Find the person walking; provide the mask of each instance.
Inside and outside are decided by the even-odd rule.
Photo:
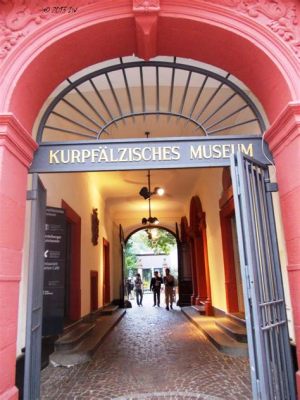
[[[133,283],[132,285],[131,279],[128,278],[126,282],[127,293],[128,299],[129,300],[130,300],[131,294],[131,292],[133,288]]]
[[[170,274],[170,270],[168,267],[166,270],[166,274],[163,279],[163,282],[165,286],[165,297],[166,309],[169,310],[169,306],[170,304],[170,308],[173,309],[173,289],[175,284],[175,280],[174,276]]]
[[[154,302],[153,306],[156,306],[160,307],[160,298],[161,286],[163,282],[163,281],[162,277],[159,276],[158,271],[155,271],[154,273],[154,277],[152,277],[150,284],[150,290],[154,291],[153,292],[153,296]]]
[[[135,289],[136,295],[136,301],[138,306],[142,306],[143,294],[143,282],[139,273],[137,273],[136,276],[136,278],[134,282]]]

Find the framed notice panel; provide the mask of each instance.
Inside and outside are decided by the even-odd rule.
[[[42,332],[43,336],[54,335],[63,332],[64,312],[65,273],[66,251],[66,221],[65,212],[63,209],[51,207],[47,207],[46,212],[45,238],[44,269],[43,309],[43,328]]]

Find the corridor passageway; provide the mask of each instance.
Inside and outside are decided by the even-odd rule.
[[[186,318],[178,306],[169,312],[165,309],[163,303],[161,308],[152,307],[152,295],[146,293],[143,307],[138,307],[133,303],[133,308],[128,309],[124,317],[100,346],[92,361],[70,368],[55,368],[49,365],[42,373],[41,398],[45,400],[87,399],[91,400],[128,399],[186,399],[205,399],[209,400],[220,399],[240,400],[252,398],[250,386],[249,367],[247,359],[230,357],[218,352],[206,339]]]

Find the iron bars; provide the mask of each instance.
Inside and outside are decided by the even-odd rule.
[[[242,135],[250,135],[261,136],[265,128],[263,118],[255,103],[250,97],[234,80],[229,73],[222,74],[200,67],[199,63],[190,61],[186,63],[180,62],[175,58],[147,61],[137,60],[131,57],[126,62],[121,58],[107,66],[85,74],[77,78],[68,78],[64,83],[64,88],[52,100],[41,120],[38,130],[37,143],[70,141],[87,139],[99,140],[104,132],[112,138],[123,138],[130,137],[130,133],[135,131],[135,137],[141,137],[149,124],[157,123],[157,136],[171,136],[164,132],[166,126],[177,136]]]

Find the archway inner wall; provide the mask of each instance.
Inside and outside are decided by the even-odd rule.
[[[139,53],[141,48],[149,46],[149,30],[142,28],[139,35],[135,28],[141,24],[132,8],[132,2],[128,0],[117,0],[84,6],[75,18],[66,19],[62,16],[45,21],[14,47],[2,62],[0,69],[0,94],[0,131],[2,162],[0,181],[0,204],[5,206],[5,220],[1,212],[1,224],[5,223],[7,229],[1,231],[0,241],[3,262],[1,268],[3,293],[7,295],[17,291],[20,272],[21,241],[18,235],[14,238],[14,225],[6,222],[15,219],[16,203],[20,212],[18,220],[19,233],[23,231],[27,169],[35,147],[24,129],[31,133],[34,122],[42,105],[54,88],[67,77],[84,67],[107,59]],[[299,61],[280,38],[248,17],[205,2],[175,1],[170,4],[167,0],[156,2],[158,10],[153,13],[141,5],[141,11],[152,16],[157,33],[151,36],[152,55],[172,55],[198,59],[229,71],[246,83],[263,104],[270,122],[281,126],[280,121],[288,120],[292,124],[293,152],[300,147],[299,107],[289,108],[289,101],[299,102],[300,96]],[[17,301],[4,302],[11,305],[10,314],[12,318],[9,338],[5,335],[1,341],[1,358],[6,375],[1,378],[0,393],[5,399],[18,397],[14,385],[14,347],[16,328],[16,313]],[[285,187],[285,176],[290,175],[286,163],[280,163],[279,183],[286,210],[290,210],[289,204],[299,204],[299,183],[295,182],[292,192]],[[280,136],[275,128],[274,143],[277,159],[289,160],[285,142],[291,130],[285,129],[283,125]],[[285,211],[284,216],[287,236],[290,242],[296,239],[299,225],[292,214]],[[296,305],[297,280],[300,262],[300,248],[292,247],[293,292]],[[300,324],[300,315],[297,308],[296,326]],[[13,159],[9,167],[5,162],[8,156]],[[1,326],[7,326],[5,315],[1,320]],[[14,276],[10,274],[11,264],[15,265]],[[16,187],[18,181],[22,181],[22,185]],[[271,130],[268,138],[273,139]],[[135,7],[140,2],[134,1]]]
[[[131,2],[120,2],[123,7],[118,7],[118,1],[104,14],[100,6],[86,6],[86,12],[70,20],[55,19],[46,23],[34,32],[34,37],[26,38],[13,58],[4,61],[2,67],[7,78],[3,83],[2,109],[13,113],[27,130],[31,131],[35,119],[44,102],[57,85],[69,76],[83,68],[101,61],[134,54],[140,57],[139,50],[143,45],[150,47],[148,43],[150,34],[146,28],[143,34],[138,34],[135,27],[139,24],[132,10]],[[245,16],[233,19],[231,14],[221,8],[216,8],[209,11],[204,3],[192,8],[183,4],[166,5],[162,2],[159,13],[155,21],[157,34],[150,38],[154,42],[152,46],[155,50],[152,55],[168,55],[180,57],[193,58],[221,68],[236,76],[247,85],[262,103],[271,123],[290,100],[295,99],[300,91],[300,85],[293,73],[293,66],[287,62],[290,53],[279,40],[271,42],[270,34],[266,29]],[[281,95],[269,95],[274,92]],[[25,95],[27,102],[23,101]]]

